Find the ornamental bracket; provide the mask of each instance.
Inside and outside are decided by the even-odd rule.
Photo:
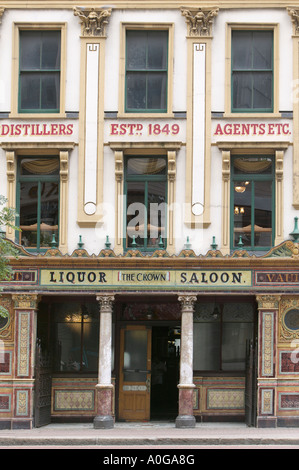
[[[291,16],[291,19],[294,26],[294,35],[297,36],[299,35],[299,9],[296,9],[296,7],[289,6],[291,7],[287,7],[288,14]]]

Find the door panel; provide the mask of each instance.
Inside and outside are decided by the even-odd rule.
[[[144,326],[135,326],[131,325],[121,329],[120,340],[120,360],[119,403],[119,419],[131,420],[134,421],[150,419],[150,388],[151,366],[151,329]]]

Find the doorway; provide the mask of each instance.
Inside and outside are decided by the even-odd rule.
[[[120,357],[119,380],[119,419],[130,421],[173,419],[177,416],[178,406],[178,391],[180,347],[180,327],[149,325],[128,325],[122,327],[120,333]]]

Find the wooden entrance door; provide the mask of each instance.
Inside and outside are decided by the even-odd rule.
[[[131,421],[150,420],[150,391],[151,369],[151,328],[140,325],[130,325],[121,329],[120,340],[120,353],[119,408],[119,419]]]

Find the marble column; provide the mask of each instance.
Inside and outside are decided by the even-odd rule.
[[[179,390],[179,414],[176,419],[176,428],[191,428],[195,427],[195,418],[193,415],[193,391],[195,387],[193,383],[193,316],[194,304],[196,301],[196,296],[187,294],[185,295],[180,295],[178,299],[181,304],[181,336],[180,359],[180,382],[178,386]]]
[[[111,379],[112,342],[112,315],[114,296],[108,294],[96,296],[100,304],[100,327],[99,350],[98,384],[96,385],[97,399],[97,415],[94,419],[94,428],[113,428],[114,424],[114,420],[112,415],[113,387]]]

